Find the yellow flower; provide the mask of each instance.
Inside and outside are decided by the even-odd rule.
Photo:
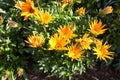
[[[49,12],[41,10],[39,14],[39,15],[36,16],[36,17],[41,23],[42,24],[47,24],[51,22],[53,20],[53,16],[49,14]]]
[[[110,45],[106,45],[107,43],[106,41],[103,45],[102,42],[103,41],[97,40],[95,41],[96,47],[95,46],[93,50],[96,52],[93,54],[97,55],[97,59],[98,57],[101,61],[102,60],[106,61],[106,59],[112,59],[111,55],[112,56],[113,56],[113,52],[109,52],[108,50],[111,46]]]
[[[65,4],[71,3],[73,1],[71,0],[63,0],[61,1]]]
[[[34,2],[30,0],[26,0],[26,2],[24,2],[20,1],[16,3],[15,7],[21,9],[22,11],[21,16],[24,16],[24,20],[27,20],[28,18],[28,16],[34,16],[38,14],[38,8],[36,7],[34,7]]]
[[[82,38],[81,40],[81,38],[76,40],[76,42],[79,42],[83,50],[84,49],[91,49],[90,45],[92,42],[92,40],[89,36],[88,38],[89,35],[88,34],[84,34]]]
[[[38,48],[36,47],[41,47],[45,40],[45,39],[42,34],[42,33],[38,35],[36,35],[34,34],[29,36],[28,39],[29,40],[25,42],[28,43],[31,47]]]
[[[59,35],[67,39],[70,39],[74,37],[77,37],[77,34],[72,33],[74,32],[73,26],[71,25],[66,25],[62,27],[61,25],[60,28],[58,30]]]
[[[113,12],[113,10],[112,6],[109,6],[105,7],[102,11],[104,15],[109,14]]]
[[[82,7],[78,9],[78,14],[81,16],[85,15],[85,8]]]
[[[75,58],[75,60],[79,60],[83,58],[85,56],[81,55],[84,53],[80,47],[79,48],[78,44],[74,44],[76,45],[71,46],[69,49],[67,56],[71,58],[72,62]]]
[[[49,42],[50,46],[51,47],[48,49],[53,50],[55,49],[56,50],[67,50],[66,45],[70,43],[70,41],[65,39],[65,38],[62,37],[57,34],[54,34],[54,36],[50,38]]]
[[[94,22],[89,23],[90,28],[90,32],[95,35],[96,35],[96,36],[104,33],[107,29],[104,29],[105,25],[102,25],[102,22],[97,20],[94,20]]]

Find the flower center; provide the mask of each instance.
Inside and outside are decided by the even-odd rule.
[[[34,13],[34,9],[30,8],[29,12],[32,13]]]

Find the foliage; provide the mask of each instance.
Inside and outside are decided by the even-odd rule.
[[[120,30],[119,25],[120,27],[120,9],[118,8],[120,3],[116,1],[108,0],[35,0],[37,1],[28,0],[18,1],[14,0],[13,3],[9,3],[9,0],[0,0],[1,3],[0,8],[0,13],[2,17],[0,21],[0,76],[1,80],[6,80],[7,78],[10,80],[14,80],[19,77],[23,76],[27,80],[26,72],[22,69],[26,68],[27,64],[33,61],[35,65],[35,71],[43,71],[44,73],[48,72],[50,75],[54,75],[64,79],[68,77],[71,78],[74,72],[78,70],[81,75],[87,68],[93,67],[100,60],[104,64],[108,65],[112,65],[116,64],[117,69],[120,69],[119,51],[120,47],[119,44]],[[107,6],[111,6],[108,9]]]

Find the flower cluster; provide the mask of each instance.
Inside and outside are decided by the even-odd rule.
[[[49,38],[48,45],[49,43],[49,49],[47,50],[66,50],[68,51],[67,56],[71,58],[73,60],[79,60],[83,58],[83,54],[85,54],[85,50],[92,50],[96,53],[93,53],[98,56],[96,57],[100,59],[101,60],[105,60],[106,62],[106,58],[111,59],[112,59],[113,52],[109,52],[108,50],[110,47],[110,45],[106,45],[106,42],[103,46],[101,40],[97,40],[97,42],[94,42],[94,38],[99,35],[103,34],[109,28],[105,28],[105,27],[106,26],[101,23],[103,22],[96,19],[94,19],[94,21],[89,22],[89,32],[84,34],[82,38],[79,38],[78,35],[80,34],[75,34],[74,31],[75,31],[74,28],[76,26],[70,25],[68,25],[60,26],[55,34]],[[53,20],[53,16],[48,12],[43,10],[44,9],[40,10],[38,8],[34,6],[34,2],[30,0],[26,0],[25,2],[21,1],[18,1],[15,6],[15,7],[20,9],[22,12],[21,11],[21,16],[24,16],[24,20],[27,20],[29,16],[34,17],[43,25],[43,24],[47,24],[51,22]],[[37,35],[34,34],[28,37],[28,41],[26,41],[30,46],[35,48],[40,47],[42,47],[43,42],[44,44],[45,38],[41,35],[43,34]],[[108,14],[112,12],[111,6],[109,6],[102,10],[103,14]],[[79,16],[84,16],[85,14],[85,8],[82,7],[78,9],[78,12]],[[65,4],[71,3],[73,1],[71,0],[63,0],[61,1]],[[93,42],[96,46],[93,48],[92,49],[91,45]],[[75,39],[75,43],[72,42],[73,39]],[[95,36],[89,36],[93,34]]]
[[[3,53],[10,53],[10,55],[6,58],[5,56],[4,61],[6,59],[15,59],[11,65],[13,66],[14,62],[17,64],[16,60],[20,60],[21,64],[20,66],[23,65],[21,56],[26,60],[32,59],[38,67],[41,67],[39,69],[46,72],[49,71],[52,73],[52,71],[55,75],[56,73],[61,75],[60,77],[64,75],[67,76],[71,76],[72,72],[76,70],[81,70],[81,72],[85,71],[85,67],[93,66],[97,60],[108,62],[106,61],[113,59],[114,54],[115,53],[109,50],[112,50],[111,45],[108,43],[113,43],[108,40],[111,37],[107,36],[110,32],[110,27],[111,25],[107,23],[106,19],[108,19],[106,15],[112,15],[113,10],[112,6],[108,5],[104,5],[106,6],[102,8],[97,7],[97,10],[95,7],[95,11],[90,9],[96,6],[89,6],[92,5],[96,5],[94,4],[98,1],[94,0],[90,3],[85,0],[51,0],[53,1],[48,0],[48,2],[43,0],[18,0],[15,4],[10,11],[11,11],[8,15],[13,12],[13,13],[8,20],[4,14],[0,14],[0,23],[1,41],[0,52],[4,54],[1,54],[6,56],[7,55]],[[24,70],[20,67],[17,71],[17,77],[23,77],[24,75]],[[5,72],[5,79],[9,78],[11,73],[7,72]],[[28,53],[29,53],[28,58],[26,59],[26,55],[23,54]],[[20,58],[17,54],[16,53],[20,54]],[[4,26],[3,24],[5,24],[5,28]],[[105,21],[104,19],[105,16]],[[12,37],[15,36],[14,38]],[[106,36],[108,37],[103,37]],[[48,65],[50,64],[51,66]]]
[[[15,7],[21,10],[22,10],[21,15],[22,16],[24,16],[24,20],[27,20],[29,16],[33,16],[37,18],[41,23],[42,24],[49,24],[47,23],[51,22],[52,18],[53,18],[47,11],[39,10],[37,9],[39,8],[34,6],[34,2],[30,0],[26,0],[26,2],[20,1],[18,1],[15,5]]]

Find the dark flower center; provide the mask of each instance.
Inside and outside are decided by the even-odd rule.
[[[36,12],[33,10],[35,9],[30,8],[29,12],[32,13]]]

